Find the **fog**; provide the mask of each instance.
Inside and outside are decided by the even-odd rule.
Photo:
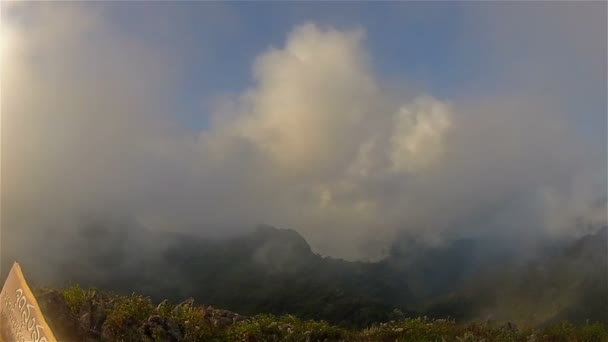
[[[195,66],[174,64],[181,51],[168,51],[113,24],[105,7],[92,3],[2,3],[2,247],[4,259],[28,254],[34,259],[65,252],[59,240],[84,226],[87,220],[118,217],[133,225],[156,231],[186,232],[213,238],[233,236],[262,223],[297,230],[317,253],[352,260],[383,258],[395,236],[405,231],[431,244],[459,236],[502,236],[519,241],[578,235],[582,226],[606,224],[606,4],[537,4],[524,12],[512,6],[479,4],[470,14],[468,29],[484,43],[486,67],[502,70],[494,85],[498,91],[469,87],[451,97],[431,93],[418,84],[397,85],[378,74],[364,26],[339,28],[311,21],[296,23],[280,45],[261,50],[250,66],[252,81],[239,93],[223,96],[207,114],[209,123],[195,131],[179,118],[179,71]],[[462,49],[471,48],[463,37]]]

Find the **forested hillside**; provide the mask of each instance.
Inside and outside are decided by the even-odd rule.
[[[205,240],[183,235],[163,235],[153,239],[147,235],[147,245],[135,243],[138,232],[130,232],[131,236],[121,236],[124,230],[92,225],[74,244],[91,248],[72,251],[72,259],[81,263],[78,268],[65,266],[59,286],[75,283],[123,294],[138,293],[159,301],[166,299],[175,302],[192,297],[198,302],[220,307],[247,315],[265,313],[278,315],[294,314],[303,319],[318,319],[346,327],[363,327],[374,323],[424,315],[437,318],[454,318],[461,322],[480,319],[539,326],[566,319],[577,323],[592,322],[608,322],[607,250],[606,228],[565,244],[539,251],[535,258],[523,261],[485,252],[483,241],[459,240],[436,247],[417,246],[411,241],[401,240],[382,261],[374,262],[352,262],[320,256],[312,252],[305,240],[294,231],[262,226],[249,234],[225,240]]]

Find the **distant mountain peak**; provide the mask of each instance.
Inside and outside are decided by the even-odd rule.
[[[272,271],[283,272],[287,270],[296,268],[307,260],[315,256],[306,240],[296,231],[289,229],[281,229],[267,225],[258,225],[255,230],[248,238],[253,240],[254,244],[252,254],[253,260],[259,264],[264,265],[268,270]]]
[[[308,253],[312,253],[310,245],[308,243],[297,231],[290,229],[277,228],[273,226],[267,225],[258,225],[252,235],[255,237],[260,237],[265,240],[269,242],[271,241],[284,244],[299,251]]]

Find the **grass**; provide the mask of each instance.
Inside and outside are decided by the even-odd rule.
[[[64,310],[74,323],[69,325],[70,329],[82,329],[73,335],[83,340],[108,341],[218,341],[244,341],[248,342],[263,341],[307,342],[312,341],[451,341],[501,341],[594,342],[608,341],[608,325],[599,323],[577,325],[567,322],[559,322],[541,329],[518,329],[513,325],[502,325],[491,322],[480,322],[458,323],[453,320],[431,319],[426,317],[406,318],[388,322],[378,323],[364,329],[348,329],[331,325],[324,321],[304,320],[292,315],[278,316],[263,314],[219,326],[214,322],[213,309],[197,306],[191,301],[175,305],[165,301],[156,305],[147,297],[135,294],[124,296],[102,293],[95,289],[83,289],[76,285],[59,292],[65,306]],[[96,309],[98,317],[103,317],[103,321],[94,328],[83,323],[83,317],[91,317]],[[65,320],[56,322],[50,310],[46,317],[55,328],[59,324],[67,324]]]

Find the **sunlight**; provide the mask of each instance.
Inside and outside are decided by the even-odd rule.
[[[8,25],[5,20],[0,19],[0,71],[3,65],[1,61],[5,60],[10,50],[13,45],[14,39],[14,34],[12,29]]]

